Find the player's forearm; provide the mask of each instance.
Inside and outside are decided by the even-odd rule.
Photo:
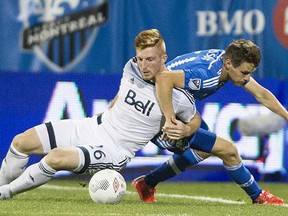
[[[277,107],[274,109],[269,109],[271,110],[275,113],[282,117],[287,121],[288,121],[288,113],[286,109],[280,104],[279,103],[279,107]]]
[[[186,132],[187,130],[185,137],[188,137],[192,135],[197,131],[201,124],[201,118],[197,112],[196,114],[186,125],[187,129]]]
[[[288,119],[288,115],[287,111],[274,95],[267,89],[264,87],[258,84],[256,80],[251,77],[250,81],[243,87],[254,96],[256,100],[265,106],[273,112],[277,114],[283,118],[287,121]]]
[[[256,98],[257,100],[273,112],[284,118],[287,122],[288,120],[288,113],[286,109],[284,107],[272,93],[268,90],[265,91],[264,97]]]
[[[156,78],[156,93],[159,104],[164,116],[165,116],[166,119],[171,119],[172,116],[176,116],[175,115],[173,108],[172,99],[173,83],[168,80],[170,79],[166,79],[166,81],[161,75],[161,77],[159,76],[157,80]]]

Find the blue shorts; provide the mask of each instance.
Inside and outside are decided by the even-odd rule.
[[[217,135],[214,133],[210,131],[207,125],[203,119],[202,120],[200,127],[197,131],[192,137],[187,139],[190,145],[190,149],[191,148],[203,151],[209,153],[210,153],[215,143]]]

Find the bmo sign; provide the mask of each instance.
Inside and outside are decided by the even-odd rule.
[[[286,48],[288,48],[288,1],[286,0],[280,0],[276,6],[274,12],[273,21],[273,25],[276,36],[279,42]]]
[[[232,14],[230,14],[226,11],[196,11],[197,21],[197,29],[196,36],[205,36],[226,35],[231,34],[236,35],[240,35],[244,33],[253,34],[251,35],[260,34],[264,30],[265,24],[265,17],[262,11],[255,9],[247,11],[241,10],[237,10]]]

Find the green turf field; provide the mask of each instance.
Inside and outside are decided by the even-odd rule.
[[[252,205],[250,200],[246,195],[239,187],[232,183],[163,183],[157,186],[157,198],[158,202],[149,204],[141,202],[138,198],[138,196],[132,189],[129,182],[127,182],[127,192],[122,202],[117,205],[96,204],[90,199],[87,188],[81,187],[78,181],[60,179],[56,179],[41,187],[28,192],[23,193],[14,197],[13,199],[0,201],[0,216],[5,215],[9,216],[18,215],[46,216],[47,215],[107,215],[153,215],[157,216],[176,215],[189,216],[187,215],[204,216],[208,215],[219,216],[239,216],[259,215],[264,216],[283,216],[288,215],[288,205],[282,206],[274,206]],[[269,188],[271,192],[287,200],[288,200],[288,184],[268,184],[260,183],[263,189]]]

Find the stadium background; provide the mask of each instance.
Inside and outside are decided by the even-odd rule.
[[[104,110],[117,92],[123,67],[127,60],[135,55],[133,44],[134,37],[144,29],[156,28],[160,30],[166,41],[169,60],[181,54],[199,49],[220,48],[224,49],[233,39],[244,38],[254,41],[261,49],[263,57],[259,67],[253,76],[262,84],[274,93],[281,102],[288,108],[288,0],[253,0],[234,1],[230,0],[211,1],[207,0],[162,1],[158,0],[93,0],[53,1],[11,0],[0,2],[0,25],[1,29],[0,40],[0,158],[3,159],[14,135],[43,122],[66,118],[76,119],[92,115]],[[268,140],[269,154],[265,164],[256,160],[260,155],[260,137],[234,137],[230,132],[232,121],[236,118],[242,118],[270,112],[244,91],[227,84],[222,90],[209,98],[197,103],[198,109],[213,131],[226,138],[235,141],[241,155],[256,177],[261,179],[263,175],[270,176],[272,180],[287,180],[288,158],[288,130],[287,125],[281,130],[271,135]],[[143,171],[143,167],[149,169],[166,160],[170,153],[166,151],[160,151],[154,146],[150,144],[137,154],[125,171],[125,175],[129,180]],[[212,181],[229,180],[222,167],[220,161],[215,158],[210,158],[175,179],[178,180],[199,180]],[[40,159],[34,156],[30,162]]]

